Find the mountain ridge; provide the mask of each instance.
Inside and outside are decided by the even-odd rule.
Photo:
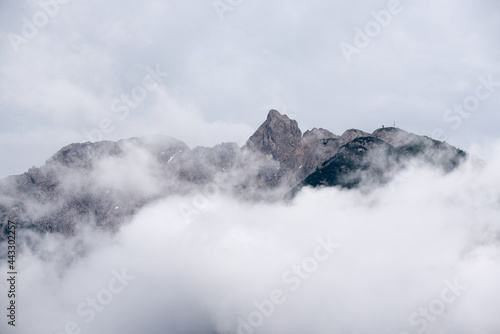
[[[235,143],[223,143],[210,147],[199,146],[192,149],[182,141],[166,136],[151,136],[118,140],[69,144],[58,151],[40,167],[34,167],[20,175],[0,179],[0,222],[4,228],[8,219],[18,221],[20,226],[43,232],[58,232],[69,235],[81,224],[94,224],[101,228],[114,230],[145,205],[166,196],[195,193],[214,182],[225,185],[224,191],[239,199],[262,201],[280,201],[293,195],[305,186],[335,186],[350,188],[361,186],[367,179],[371,184],[382,185],[390,181],[392,175],[403,168],[412,159],[419,159],[449,172],[458,166],[467,156],[464,152],[448,144],[391,127],[376,129],[372,134],[356,129],[348,129],[340,136],[322,128],[314,128],[303,133],[295,121],[273,109],[269,111],[266,119],[241,148]]]

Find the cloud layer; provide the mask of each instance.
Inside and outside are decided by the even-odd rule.
[[[141,210],[116,234],[111,235],[84,228],[73,239],[63,239],[54,235],[30,236],[32,244],[37,245],[34,254],[24,247],[19,259],[19,312],[17,330],[23,333],[120,333],[305,333],[497,333],[500,327],[497,315],[500,305],[497,296],[500,291],[498,220],[500,208],[500,146],[496,145],[488,165],[482,168],[467,164],[447,175],[427,167],[401,173],[393,184],[369,193],[334,189],[304,189],[292,203],[271,205],[243,202],[220,195],[210,196],[198,209],[199,214],[189,220],[183,219],[179,208],[193,203],[194,196],[163,199]],[[6,264],[2,263],[0,271],[6,272]]]

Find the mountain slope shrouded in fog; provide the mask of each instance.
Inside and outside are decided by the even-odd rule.
[[[19,228],[18,248],[17,268],[21,274],[18,288],[19,318],[14,333],[64,333],[66,328],[75,328],[75,332],[99,334],[143,333],[210,334],[286,333],[433,334],[479,333],[492,334],[499,333],[500,229],[500,144],[485,167],[477,167],[469,159],[449,173],[428,164],[396,173],[393,180],[366,190],[365,185],[349,189],[340,187],[303,187],[292,200],[275,202],[242,200],[222,191],[209,196],[196,207],[199,212],[188,221],[178,211],[179,207],[192,206],[198,196],[197,192],[166,197],[146,204],[114,233],[104,233],[101,228],[81,229],[69,237],[56,233],[39,233]],[[156,189],[150,185],[137,190],[146,196]],[[8,261],[0,261],[0,271],[8,272]],[[0,302],[8,300],[5,292]],[[24,247],[28,241],[34,247]]]
[[[147,204],[164,197],[194,193],[215,183],[223,192],[244,200],[275,202],[294,195],[304,186],[336,186],[347,188],[381,185],[390,181],[394,174],[414,163],[430,164],[448,172],[457,167],[466,156],[464,152],[445,143],[392,127],[378,129],[371,134],[351,128],[340,136],[320,127],[302,133],[296,121],[272,109],[263,123],[241,148],[235,143],[224,143],[211,147],[197,147],[192,149],[179,140],[164,136],[135,138],[115,142],[107,141],[72,144],[64,147],[39,168],[34,167],[22,175],[8,177],[0,181],[0,221],[15,220],[22,227],[42,231],[55,231],[69,235],[81,224],[94,224],[107,230],[116,230],[122,223]]]
[[[497,144],[483,167],[449,144],[393,128],[380,128],[371,134],[353,128],[338,136],[325,129],[313,129],[302,133],[296,122],[273,110],[242,148],[232,143],[192,148],[171,137],[148,137],[109,142],[71,144],[58,152],[43,166],[1,181],[1,219],[17,221],[17,251],[16,269],[20,271],[17,330],[21,333],[64,333],[67,328],[92,334],[146,333],[206,334],[291,333],[429,334],[498,333],[499,285],[500,148]],[[7,247],[0,247],[0,271],[8,273]]]

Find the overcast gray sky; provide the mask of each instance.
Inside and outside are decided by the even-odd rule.
[[[461,148],[478,150],[489,142],[498,140],[500,93],[500,2],[495,0],[400,0],[303,1],[293,0],[243,1],[237,0],[145,1],[47,0],[7,0],[0,3],[0,177],[24,172],[33,165],[40,166],[55,152],[69,143],[101,139],[113,140],[151,134],[169,135],[184,141],[190,146],[213,145],[222,141],[235,141],[241,145],[264,120],[268,110],[274,108],[297,120],[302,130],[320,126],[338,134],[352,127],[370,132],[395,120],[397,126],[412,132],[436,137],[436,129],[442,129],[442,138]],[[465,103],[464,110],[449,109]]]

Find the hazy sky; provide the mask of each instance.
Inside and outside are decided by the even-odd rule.
[[[464,149],[479,149],[489,141],[498,138],[500,91],[500,47],[498,35],[500,28],[500,2],[493,0],[390,1],[366,0],[338,1],[238,1],[234,0],[146,1],[19,0],[0,2],[0,177],[24,172],[33,165],[39,166],[56,151],[69,143],[100,139],[116,139],[153,134],[171,135],[192,146],[213,145],[222,141],[235,141],[241,145],[264,120],[268,110],[274,108],[298,120],[301,130],[320,126],[339,134],[350,127],[370,132],[395,120],[397,126],[412,132],[436,137],[435,130],[441,128],[447,141]],[[465,109],[449,109],[465,103]]]

